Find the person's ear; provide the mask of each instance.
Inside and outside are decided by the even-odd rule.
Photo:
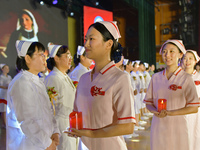
[[[30,64],[32,59],[29,55],[25,55],[25,62],[28,64]]]
[[[113,39],[112,41],[111,39],[107,41],[107,48],[110,49],[112,48],[113,44]]]
[[[59,61],[59,58],[56,54],[54,57],[55,64],[56,62],[56,65]]]

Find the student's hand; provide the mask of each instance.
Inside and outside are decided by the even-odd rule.
[[[52,140],[55,141],[56,146],[59,145],[59,134],[58,133],[54,133],[51,137]]]
[[[45,150],[56,150],[56,146],[55,141],[53,141],[53,139],[51,145]]]
[[[167,111],[165,110],[160,110],[162,111],[155,114],[156,113],[154,113],[156,117],[163,118],[167,116]]]
[[[65,131],[63,132],[68,134],[68,136],[77,138],[78,137],[84,136],[89,137],[91,137],[92,139],[93,135],[91,130],[78,130],[73,128],[71,129],[69,130],[71,131],[67,130],[69,131]]]

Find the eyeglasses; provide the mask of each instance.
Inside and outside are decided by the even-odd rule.
[[[33,55],[38,55],[44,57],[42,58],[46,58],[46,55],[43,53],[38,53]]]

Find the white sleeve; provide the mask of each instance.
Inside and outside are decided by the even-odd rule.
[[[13,86],[10,93],[13,104],[13,108],[17,119],[20,124],[22,131],[29,140],[35,145],[43,149],[45,149],[51,145],[52,141],[48,134],[44,131],[45,127],[43,124],[44,118],[41,113],[40,115],[41,110],[40,105],[42,100],[37,100],[37,95],[36,91],[30,82],[24,81],[19,82],[21,83],[18,82],[15,84]],[[53,115],[51,114],[46,114],[49,115]]]

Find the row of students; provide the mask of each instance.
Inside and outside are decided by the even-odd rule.
[[[85,45],[87,57],[95,61],[95,68],[90,72],[83,75],[80,79],[77,89],[74,86],[71,80],[66,73],[70,66],[71,62],[71,54],[66,46],[53,45],[50,49],[50,57],[47,64],[52,70],[45,80],[45,84],[38,78],[38,73],[45,70],[44,46],[38,42],[16,41],[16,47],[18,54],[17,63],[17,67],[21,70],[9,84],[8,93],[7,130],[7,149],[11,150],[38,149],[55,150],[58,145],[58,149],[65,149],[64,146],[69,146],[75,139],[71,139],[64,135],[77,136],[81,137],[79,149],[83,146],[88,149],[127,149],[122,135],[129,134],[133,132],[135,120],[134,103],[130,79],[127,75],[119,70],[111,59],[114,54],[118,53],[118,39],[120,35],[116,22],[102,22],[95,23],[90,26],[86,35],[86,40]],[[65,135],[61,132],[69,126],[68,113],[75,111],[81,111],[83,115],[83,124],[84,130],[70,129]],[[55,117],[46,91],[47,87],[53,87],[57,93],[55,105]],[[76,91],[76,98],[73,106],[75,91]]]

